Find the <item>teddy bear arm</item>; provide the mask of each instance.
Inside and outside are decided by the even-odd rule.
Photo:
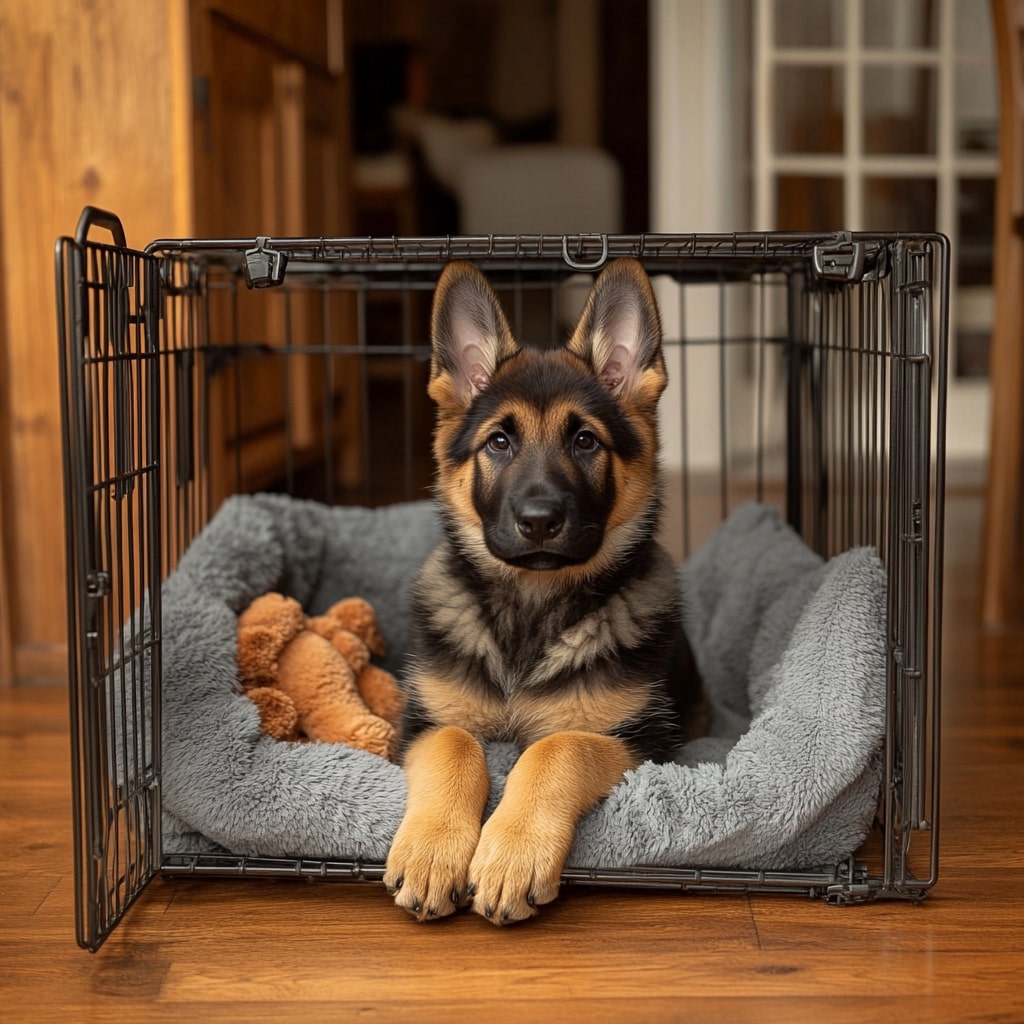
[[[298,715],[293,701],[289,696],[271,687],[261,686],[248,689],[245,694],[255,705],[259,715],[262,731],[271,738],[280,741],[295,741],[298,737]]]
[[[341,627],[357,635],[375,655],[382,656],[387,652],[375,611],[372,605],[361,597],[349,597],[338,602],[328,609],[326,616],[331,618]]]
[[[329,638],[335,648],[345,659],[358,676],[370,662],[371,653],[367,646],[357,635],[346,629],[338,629]]]
[[[237,639],[237,661],[240,680],[244,686],[271,686],[276,679],[278,669],[277,657],[286,642],[270,627],[263,625],[247,625],[239,628]]]

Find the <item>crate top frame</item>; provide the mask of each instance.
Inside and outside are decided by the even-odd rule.
[[[949,242],[945,235],[839,231],[828,233],[807,233],[655,234],[613,235],[597,234],[559,235],[534,234],[421,237],[275,237],[196,239],[158,239],[145,248],[148,256],[193,258],[248,274],[252,267],[269,266],[269,279],[259,276],[249,282],[254,288],[282,282],[285,271],[318,274],[419,269],[463,258],[486,263],[495,269],[531,267],[570,274],[596,272],[613,259],[630,256],[668,272],[685,272],[690,279],[746,278],[756,273],[805,269],[821,280],[850,283],[881,278],[889,272],[889,253],[898,242],[948,251]],[[273,264],[279,257],[280,278],[275,280]]]

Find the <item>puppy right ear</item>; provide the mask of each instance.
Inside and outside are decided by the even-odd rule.
[[[518,348],[498,299],[485,277],[471,263],[453,262],[444,269],[435,291],[431,323],[433,355],[429,393],[439,405],[466,409],[478,393],[486,389],[498,364],[518,352]]]

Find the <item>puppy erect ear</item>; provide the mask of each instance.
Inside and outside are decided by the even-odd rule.
[[[431,324],[433,355],[429,393],[441,406],[453,405],[464,410],[476,395],[487,387],[498,364],[517,352],[518,348],[497,298],[484,276],[470,263],[456,262],[445,267],[435,291]]]
[[[567,348],[588,363],[597,377],[618,401],[654,406],[666,386],[667,376],[661,349],[661,324],[651,284],[640,263],[632,259],[618,259],[599,274],[574,333]]]

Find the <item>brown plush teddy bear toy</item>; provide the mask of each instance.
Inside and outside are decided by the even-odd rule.
[[[258,707],[264,732],[276,739],[342,742],[388,758],[394,755],[403,700],[394,676],[371,662],[371,654],[384,654],[384,645],[372,606],[358,597],[336,603],[322,616],[307,619],[298,601],[275,592],[258,596],[238,618],[238,667],[243,690]]]

